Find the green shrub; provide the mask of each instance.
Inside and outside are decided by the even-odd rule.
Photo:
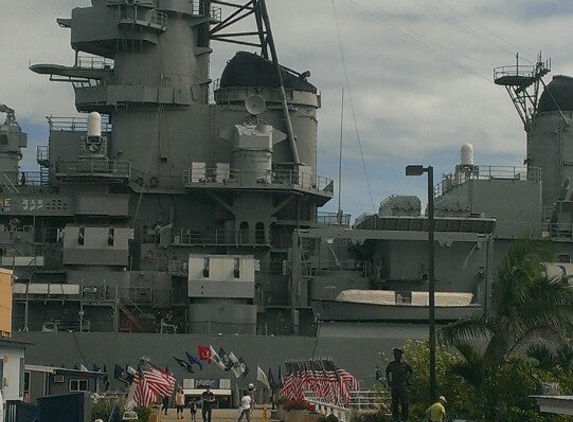
[[[382,412],[378,412],[374,413],[358,413],[354,415],[351,422],[390,422],[392,418],[388,415]]]
[[[134,410],[137,413],[139,422],[147,422],[152,411],[151,407],[135,407]]]
[[[104,421],[108,421],[111,414],[114,406],[117,405],[119,409],[120,417],[125,407],[125,399],[121,398],[104,398],[102,399],[98,399],[94,404],[92,410],[92,420],[98,419],[102,419]]]

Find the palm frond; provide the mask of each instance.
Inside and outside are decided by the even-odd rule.
[[[526,352],[527,356],[536,360],[541,368],[551,368],[554,364],[555,357],[553,353],[549,347],[545,345],[540,344],[536,344],[529,347]]]
[[[470,318],[459,320],[439,329],[436,334],[439,341],[445,345],[452,345],[457,342],[461,342],[478,339],[484,339],[491,335],[492,328],[484,317],[473,317],[475,318]]]

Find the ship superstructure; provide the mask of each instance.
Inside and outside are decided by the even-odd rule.
[[[321,98],[305,73],[299,73],[279,65],[264,1],[229,2],[173,0],[94,0],[91,7],[73,8],[71,18],[58,19],[59,26],[70,31],[75,58],[74,65],[34,64],[30,70],[73,85],[78,111],[87,113],[86,118],[49,118],[50,132],[49,146],[38,148],[39,177],[30,177],[4,199],[5,228],[12,217],[19,219],[17,230],[24,230],[31,250],[27,261],[18,256],[22,250],[13,244],[4,255],[18,257],[13,261],[18,273],[17,328],[36,331],[47,321],[75,320],[80,312],[92,331],[130,331],[155,332],[164,330],[256,333],[260,326],[277,332],[292,332],[287,261],[292,230],[317,223],[317,209],[332,197],[333,182],[316,174],[317,118]],[[209,73],[213,39],[260,47],[258,53],[240,52],[230,60],[215,84]],[[228,29],[251,16],[256,28],[245,35]],[[214,84],[214,103],[210,102],[210,86]]]
[[[343,365],[353,362],[360,377],[366,377],[380,348],[427,336],[428,305],[428,223],[419,198],[397,194],[383,200],[377,214],[360,216],[351,227],[349,215],[318,212],[334,193],[333,181],[317,175],[317,111],[322,104],[317,88],[309,82],[309,71],[299,72],[280,65],[264,1],[92,0],[92,7],[74,8],[70,18],[57,19],[60,27],[70,31],[74,65],[34,64],[32,71],[72,84],[80,117],[49,117],[50,143],[37,149],[38,172],[22,172],[19,168],[20,148],[26,147],[26,138],[9,106],[0,110],[8,116],[0,131],[2,210],[0,217],[1,265],[14,271],[18,279],[14,286],[14,330],[20,338],[40,345],[29,352],[35,363],[49,364],[52,358],[71,364],[89,347],[91,359],[112,365],[117,353],[126,361],[140,358],[130,347],[134,338],[165,362],[190,339],[219,342],[246,351],[256,349],[263,364],[316,353],[318,341],[301,336],[323,338],[324,352],[339,358]],[[487,311],[495,291],[495,269],[512,241],[525,235],[552,240],[559,262],[547,264],[548,272],[568,281],[573,271],[573,211],[570,181],[573,159],[569,131],[573,110],[573,79],[559,75],[547,86],[542,85],[551,63],[541,61],[533,66],[512,66],[496,69],[495,82],[506,87],[526,127],[527,157],[523,166],[497,167],[474,164],[472,145],[462,145],[460,163],[434,187],[437,324]],[[216,41],[228,41],[254,51],[238,51],[214,82],[210,73],[210,56]],[[46,336],[36,331],[92,331],[79,339],[64,332]],[[158,333],[187,333],[170,339],[169,347]],[[116,350],[90,348],[91,344],[123,345]],[[254,30],[234,25],[252,17]],[[57,351],[49,349],[57,342],[75,345]],[[121,333],[148,333],[126,339]],[[344,342],[353,336],[356,348]]]

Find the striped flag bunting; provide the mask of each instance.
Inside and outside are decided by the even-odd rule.
[[[147,407],[158,400],[159,398],[172,395],[176,380],[172,373],[161,369],[155,366],[146,358],[141,358],[133,381],[135,388],[133,399],[140,406]]]
[[[323,358],[319,358],[303,361],[289,361],[285,362],[286,373],[280,395],[283,399],[288,400],[305,401],[305,391],[315,397],[320,397],[328,402],[342,406],[348,406],[350,401],[351,393],[360,389],[360,383],[354,376],[344,369],[337,366],[331,359]]]

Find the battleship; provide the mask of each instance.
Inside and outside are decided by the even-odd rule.
[[[8,104],[0,109],[7,118],[0,128],[1,209],[0,222],[1,266],[14,270],[13,338],[29,343],[27,361],[45,365],[134,363],[144,353],[160,365],[173,364],[171,357],[206,343],[237,352],[249,365],[272,366],[292,357],[329,356],[363,380],[371,379],[380,353],[411,339],[427,339],[429,302],[428,217],[418,197],[394,194],[380,202],[378,213],[362,215],[353,222],[348,214],[320,211],[335,195],[334,181],[317,173],[317,114],[322,98],[308,71],[297,71],[280,63],[264,0],[240,1],[199,0],[92,0],[92,6],[73,8],[70,18],[57,18],[58,25],[69,32],[75,60],[72,66],[46,63],[31,64],[30,70],[51,80],[71,83],[80,117],[49,117],[49,144],[37,147],[38,171],[22,171],[19,163],[28,138]],[[494,71],[494,82],[507,90],[527,133],[527,160],[522,166],[475,165],[473,145],[461,144],[459,164],[434,187],[436,318],[438,324],[489,311],[488,303],[495,292],[495,270],[513,240],[526,236],[548,239],[555,245],[557,262],[547,264],[547,273],[569,280],[573,271],[573,219],[569,123],[573,113],[573,78],[558,76],[544,85],[552,63],[540,59],[536,64],[504,66]],[[242,45],[215,80],[210,73],[210,58],[217,41]],[[215,368],[207,368],[204,376],[220,377]]]

